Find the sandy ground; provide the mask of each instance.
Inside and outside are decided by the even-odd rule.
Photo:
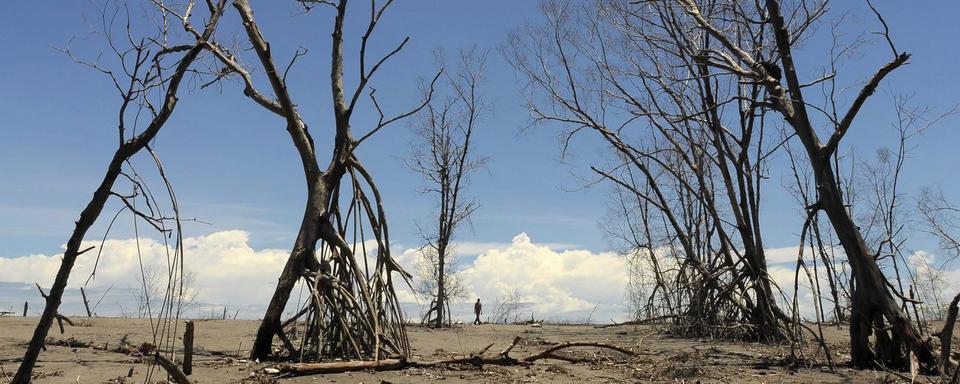
[[[837,367],[832,373],[825,365],[811,364],[792,369],[783,362],[790,352],[790,347],[720,341],[673,338],[658,328],[643,326],[608,327],[545,325],[541,327],[521,325],[481,325],[435,331],[409,327],[414,360],[431,361],[476,352],[491,343],[496,344],[489,351],[498,351],[510,344],[515,335],[524,338],[510,355],[521,358],[561,342],[589,341],[613,344],[638,352],[636,357],[625,357],[612,352],[583,349],[571,353],[583,357],[596,357],[595,362],[574,364],[561,361],[541,361],[530,367],[460,366],[437,369],[410,369],[387,372],[359,372],[283,378],[280,383],[426,383],[635,383],[658,382],[682,383],[711,382],[742,383],[848,383],[899,382],[902,378],[885,372],[851,370],[843,366],[849,361],[849,350],[842,345],[846,330],[826,329]],[[93,318],[75,320],[77,326],[67,326],[63,335],[56,326],[51,329],[48,350],[42,353],[35,371],[35,383],[125,383],[162,382],[165,375],[145,364],[136,355],[85,347],[57,346],[52,344],[86,343],[115,350],[123,339],[135,345],[153,340],[148,319]],[[244,357],[257,325],[257,321],[227,320],[197,320],[195,345],[200,350],[191,379],[198,383],[267,383],[272,381],[254,373],[266,365],[249,361]],[[15,372],[37,320],[31,317],[0,317],[0,383]],[[807,349],[807,356],[812,356],[815,349]],[[126,377],[132,368],[133,377]]]

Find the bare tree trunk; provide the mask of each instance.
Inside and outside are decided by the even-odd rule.
[[[888,288],[888,281],[878,266],[845,204],[836,175],[830,160],[861,108],[883,79],[909,59],[909,54],[897,52],[888,35],[883,33],[894,54],[894,58],[869,79],[842,116],[834,116],[835,128],[826,144],[820,141],[807,110],[808,106],[793,58],[793,48],[797,35],[815,23],[820,12],[801,12],[788,24],[785,20],[778,0],[765,0],[764,5],[756,4],[756,13],[765,20],[760,27],[770,26],[775,42],[771,48],[779,55],[780,67],[757,56],[768,44],[756,37],[744,47],[740,46],[739,36],[729,36],[726,29],[717,27],[731,22],[727,16],[714,17],[709,6],[702,6],[692,0],[678,0],[686,14],[706,33],[717,39],[725,51],[721,54],[700,51],[704,60],[716,68],[763,85],[768,97],[763,103],[779,113],[790,126],[803,144],[813,171],[819,199],[810,208],[811,216],[821,209],[826,213],[846,253],[852,269],[853,277],[851,340],[852,358],[855,366],[866,367],[879,363],[888,366],[904,367],[906,349],[913,352],[926,370],[936,370],[936,363],[929,345],[920,338],[909,318],[900,308],[893,296],[898,293]],[[738,18],[749,19],[744,7],[735,11],[734,23],[742,23]],[[869,337],[877,328],[875,350],[870,350]],[[782,77],[786,82],[786,89],[781,82]],[[885,324],[889,321],[889,335]]]
[[[101,182],[81,214],[73,232],[69,239],[54,283],[45,301],[45,306],[17,373],[12,382],[18,384],[28,384],[31,380],[31,373],[53,320],[57,318],[59,306],[71,272],[77,258],[81,254],[80,247],[86,233],[96,221],[103,209],[105,203],[112,196],[112,187],[121,173],[121,169],[125,162],[149,144],[167,121],[177,104],[177,94],[181,81],[203,49],[204,41],[213,34],[222,11],[225,0],[220,0],[217,5],[210,4],[210,15],[200,39],[191,46],[163,47],[152,59],[157,62],[166,54],[182,51],[186,52],[167,81],[167,86],[162,105],[145,130],[127,141],[123,141],[121,128],[121,143],[108,166]],[[146,52],[147,47],[139,47],[142,52]]]
[[[445,293],[446,289],[446,273],[444,272],[446,267],[447,249],[446,244],[441,244],[438,249],[437,300],[437,317],[434,326],[437,328],[442,328],[444,323],[445,318],[444,313],[446,301]]]
[[[773,341],[787,336],[792,320],[778,309],[767,269],[759,220],[765,151],[777,149],[765,143],[762,104],[743,101],[759,98],[764,87],[715,71],[702,52],[717,51],[717,38],[698,32],[674,1],[595,2],[588,8],[550,2],[542,7],[546,23],[516,32],[509,43],[508,61],[529,80],[528,87],[539,91],[528,103],[535,122],[552,122],[567,128],[562,137],[565,149],[575,136],[592,130],[607,146],[611,154],[608,165],[591,167],[601,178],[613,183],[618,200],[617,212],[625,226],[607,232],[623,241],[624,252],[653,270],[654,284],[646,300],[648,309],[663,303],[679,333],[691,336],[714,336]],[[658,258],[669,259],[677,268],[660,268]],[[757,33],[737,30],[742,40]],[[711,2],[718,9],[732,9]]]
[[[222,44],[212,43],[205,45],[225,67],[243,79],[245,95],[267,110],[283,118],[288,132],[301,159],[307,188],[307,200],[298,235],[257,332],[251,352],[252,358],[265,358],[273,354],[273,336],[279,336],[290,353],[305,358],[333,357],[344,358],[381,358],[389,354],[405,355],[409,349],[402,316],[393,286],[392,273],[398,272],[407,280],[410,276],[390,257],[389,236],[381,197],[370,174],[354,154],[356,147],[382,128],[419,111],[427,102],[396,116],[385,117],[372,91],[369,95],[380,119],[371,130],[357,139],[351,131],[350,120],[357,102],[369,80],[385,61],[401,50],[409,39],[404,39],[397,47],[370,66],[366,57],[368,40],[391,0],[379,6],[371,0],[373,11],[359,47],[359,79],[357,87],[348,93],[344,86],[343,35],[347,1],[319,2],[320,6],[331,6],[336,9],[332,35],[330,85],[333,98],[334,138],[330,161],[325,169],[321,169],[311,135],[290,95],[284,71],[279,71],[269,44],[255,21],[252,8],[247,0],[235,0],[233,4],[240,16],[245,32],[274,94],[272,99],[256,89],[249,70],[239,62],[238,53],[231,53]],[[377,242],[375,270],[364,270],[359,265],[361,259],[366,269],[365,248],[357,249],[348,243],[347,224],[351,220],[360,227],[353,240],[362,245],[364,236],[370,236]],[[299,280],[310,290],[311,298],[295,317],[281,324],[281,318],[293,288]],[[303,323],[307,328],[298,351],[284,334],[283,324],[297,326],[296,319],[307,316]],[[348,195],[350,205],[345,215],[341,215],[340,203]],[[298,51],[288,67],[305,52]],[[302,2],[309,10],[312,2]]]
[[[884,337],[887,331],[878,329],[877,348],[891,351],[895,354],[888,359],[896,366],[902,366],[907,361],[899,343],[903,343],[912,351],[927,370],[935,370],[937,365],[929,344],[921,339],[911,321],[896,302],[887,286],[888,281],[878,266],[845,205],[830,159],[863,103],[873,92],[884,77],[909,59],[909,54],[899,54],[870,79],[842,120],[827,144],[822,145],[808,119],[792,54],[791,41],[777,0],[767,0],[766,4],[773,24],[778,48],[789,89],[789,97],[778,84],[771,87],[773,96],[780,101],[783,114],[794,129],[806,149],[814,174],[819,196],[816,208],[824,210],[829,218],[849,260],[853,273],[852,309],[850,330],[851,356],[854,365],[865,368],[874,366],[877,361],[876,351],[870,349],[869,338],[875,324],[883,325],[883,318],[890,322],[892,338]]]
[[[85,291],[82,286],[80,289],[82,299],[85,309],[86,313],[88,317],[92,317],[92,315],[86,295]]]
[[[952,360],[951,351],[953,332],[958,316],[958,302],[960,302],[960,293],[953,298],[949,305],[947,314],[944,325],[941,331],[935,334],[940,340],[941,345],[940,358],[940,370],[941,374],[948,374],[948,370],[954,366],[955,362]]]
[[[272,348],[273,337],[282,331],[281,324],[282,314],[289,300],[290,294],[298,280],[309,270],[308,265],[316,262],[314,251],[315,244],[319,237],[315,223],[317,217],[323,209],[323,205],[316,204],[319,199],[309,197],[313,194],[308,192],[308,205],[293,250],[282,271],[273,295],[258,328],[251,352],[251,358],[265,358],[273,353]]]
[[[184,374],[188,376],[192,374],[193,356],[194,350],[195,322],[189,319],[185,324],[185,329],[183,337],[183,344],[184,352],[182,364]]]
[[[484,161],[474,159],[472,141],[474,129],[485,110],[484,100],[478,95],[478,87],[483,78],[485,55],[479,56],[471,52],[461,52],[461,67],[446,75],[446,82],[451,94],[438,102],[428,104],[422,121],[417,123],[418,143],[414,145],[409,163],[411,169],[422,176],[426,183],[425,192],[436,194],[438,205],[435,224],[431,225],[436,230],[420,234],[426,243],[421,249],[418,293],[432,297],[432,302],[423,321],[438,328],[451,321],[449,312],[450,300],[463,296],[464,291],[456,279],[457,275],[452,269],[454,254],[453,239],[461,224],[470,218],[477,206],[476,201],[465,201],[464,192],[467,178]]]

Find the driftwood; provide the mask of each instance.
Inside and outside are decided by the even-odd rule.
[[[167,372],[171,381],[177,384],[191,384],[190,380],[188,379],[186,375],[175,363],[158,352],[156,352],[154,356],[154,361]]]
[[[287,373],[294,375],[305,375],[335,373],[372,370],[380,371],[401,369],[407,367],[407,361],[400,359],[386,359],[377,361],[349,361],[337,362],[315,363],[281,364],[276,367],[280,372]]]
[[[154,362],[162,368],[168,373],[170,381],[177,384],[191,384],[191,382],[187,377],[187,373],[180,369],[176,363],[169,358],[164,356],[157,350],[155,346],[149,343],[143,343],[139,345],[134,345],[129,343],[125,340],[121,341],[121,345],[111,349],[108,344],[99,345],[74,339],[72,337],[66,340],[50,340],[50,345],[61,346],[66,346],[72,348],[87,348],[95,350],[131,355],[148,358],[152,354]],[[127,377],[133,377],[134,369],[132,366],[127,373]],[[187,364],[186,359],[183,363]],[[68,321],[70,319],[63,318]]]
[[[608,344],[589,342],[570,342],[559,344],[537,353],[521,358],[514,358],[509,355],[510,351],[523,339],[517,336],[512,343],[495,356],[483,356],[494,344],[488,345],[479,352],[468,356],[428,362],[409,361],[405,359],[387,359],[375,361],[348,361],[309,363],[281,364],[276,367],[278,373],[293,375],[303,375],[335,373],[372,370],[379,371],[398,370],[406,368],[425,368],[449,365],[467,364],[478,366],[489,365],[512,366],[524,366],[529,365],[539,360],[549,359],[560,360],[575,363],[589,361],[591,359],[581,359],[558,354],[561,350],[580,347],[594,348],[612,350],[630,356],[636,356],[634,352],[623,348]]]
[[[612,322],[609,324],[604,324],[593,326],[599,329],[606,328],[622,326],[639,325],[643,325],[650,324],[659,323],[665,320],[675,319],[677,316],[668,314],[668,315],[657,316],[618,323]]]

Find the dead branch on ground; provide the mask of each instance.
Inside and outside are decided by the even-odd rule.
[[[451,365],[471,365],[479,367],[486,365],[513,366],[528,366],[539,360],[553,359],[575,363],[588,362],[594,360],[568,356],[558,353],[564,350],[574,348],[593,348],[614,351],[629,356],[636,356],[635,352],[614,345],[592,342],[572,342],[562,343],[524,357],[518,358],[511,357],[508,353],[523,339],[517,336],[509,346],[494,356],[484,356],[485,352],[491,348],[493,344],[489,345],[477,353],[462,357],[426,362],[409,361],[405,359],[389,359],[373,361],[326,362],[316,363],[281,364],[276,367],[280,373],[298,376],[305,375],[371,370],[381,371],[398,370],[408,368],[428,368]]]

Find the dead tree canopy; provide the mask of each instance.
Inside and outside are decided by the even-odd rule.
[[[488,107],[479,92],[486,57],[470,50],[460,53],[460,59],[455,68],[445,68],[444,85],[446,92],[445,97],[435,97],[427,104],[415,125],[419,141],[414,145],[408,165],[415,172],[421,175],[425,182],[424,192],[436,201],[435,214],[430,223],[420,227],[421,236],[425,242],[420,251],[422,256],[418,266],[418,293],[430,298],[429,308],[422,322],[438,328],[451,322],[449,306],[451,300],[462,298],[465,293],[459,283],[459,278],[454,269],[454,237],[463,224],[467,222],[478,206],[476,200],[469,200],[464,194],[470,175],[484,162],[474,155],[473,136],[480,119]],[[438,54],[442,67],[447,67],[443,57]]]
[[[797,67],[794,56],[798,41],[818,25],[827,13],[826,3],[804,1],[788,2],[770,0],[743,7],[730,4],[704,4],[691,0],[682,0],[677,3],[684,11],[685,19],[693,21],[701,34],[717,41],[712,49],[701,51],[697,59],[718,71],[746,82],[762,84],[765,98],[753,99],[752,103],[764,103],[786,123],[802,144],[817,187],[817,199],[809,208],[809,216],[824,212],[843,248],[852,270],[850,334],[853,364],[860,367],[905,367],[909,364],[908,353],[914,354],[925,370],[936,370],[937,362],[929,344],[921,338],[911,320],[898,303],[899,293],[895,291],[881,270],[848,209],[831,158],[856,119],[862,107],[886,77],[909,60],[910,54],[898,52],[887,32],[882,34],[891,48],[891,59],[867,79],[846,108],[838,108],[834,93],[827,92],[826,100],[816,101],[808,96],[819,94],[806,91],[811,84],[825,83],[832,84],[836,81],[836,74],[804,80],[811,70]],[[761,55],[766,52],[778,59],[784,80],[779,80],[764,67]],[[823,120],[830,122],[825,141],[817,128]],[[886,26],[881,14],[871,7],[882,25]],[[833,105],[835,108],[820,108],[819,104]]]
[[[134,200],[146,198],[141,179],[136,173],[124,171],[131,158],[146,148],[156,162],[159,172],[163,174],[158,158],[149,146],[175,110],[182,80],[193,71],[194,64],[204,51],[205,45],[214,33],[227,0],[206,2],[206,20],[193,41],[176,44],[172,39],[166,25],[159,25],[154,32],[138,39],[132,26],[135,21],[128,21],[125,31],[99,31],[118,63],[114,70],[99,61],[88,61],[75,57],[68,48],[64,51],[76,60],[106,75],[112,82],[121,99],[118,116],[118,147],[106,169],[102,180],[76,222],[75,228],[68,240],[61,264],[49,293],[45,298],[45,307],[12,383],[25,384],[31,382],[31,374],[52,323],[57,317],[63,294],[77,258],[91,248],[81,250],[81,243],[89,230],[97,220],[110,198],[116,198],[139,220],[144,221],[166,235],[170,235],[169,222],[175,220],[179,238],[179,219],[158,214],[152,208],[141,210],[134,204]],[[131,194],[114,191],[118,179],[128,181],[134,186]],[[192,25],[188,14],[183,20],[184,25]],[[162,5],[157,5],[156,12],[164,12]],[[113,36],[124,36],[115,40]]]
[[[730,1],[658,0],[597,2],[586,6],[569,2],[547,2],[541,7],[546,20],[513,33],[504,50],[509,61],[527,80],[528,101],[535,122],[564,126],[564,146],[578,136],[591,133],[608,144],[611,154],[607,163],[592,166],[599,180],[609,181],[614,190],[612,234],[649,274],[643,316],[685,319],[688,328],[737,323],[753,338],[774,338],[797,323],[777,307],[766,266],[759,220],[764,162],[788,141],[801,142],[816,186],[815,200],[807,207],[810,219],[823,212],[840,242],[851,267],[851,339],[853,363],[861,367],[905,367],[912,352],[927,370],[936,370],[936,358],[900,305],[904,296],[891,287],[850,213],[831,159],[866,102],[885,78],[908,61],[910,55],[897,50],[887,32],[877,34],[890,46],[891,58],[864,81],[845,107],[837,98],[837,73],[822,74],[818,68],[798,68],[793,58],[799,42],[813,33],[829,13],[825,2],[768,0],[749,3]],[[885,31],[889,31],[879,12],[867,3]]]
[[[720,73],[698,58],[718,42],[702,34],[673,2],[598,2],[585,6],[562,2],[546,2],[542,8],[545,21],[514,31],[505,49],[506,57],[527,81],[528,103],[535,123],[563,127],[562,142],[564,150],[580,136],[591,135],[605,143],[609,154],[604,162],[590,164],[598,181],[608,182],[612,190],[611,212],[604,229],[634,266],[636,317],[669,319],[680,334],[734,337],[758,340],[778,340],[795,333],[791,318],[778,309],[767,266],[759,220],[762,184],[768,153],[776,149],[775,130],[764,123],[761,104],[736,101],[760,99],[763,86]]]
[[[382,66],[403,49],[410,38],[397,39],[393,49],[375,56],[367,44],[393,2],[373,0],[357,9],[369,10],[369,18],[357,45],[353,50],[358,68],[348,69],[344,66],[346,46],[345,29],[348,1],[300,1],[309,13],[303,17],[332,13],[330,52],[330,72],[320,77],[329,80],[333,107],[320,107],[323,111],[332,109],[331,124],[317,124],[326,129],[333,148],[329,154],[317,154],[313,134],[298,110],[311,104],[296,102],[286,79],[287,72],[299,70],[293,63],[306,51],[298,51],[290,57],[279,57],[270,47],[268,31],[264,31],[257,22],[250,1],[236,0],[231,3],[239,16],[250,50],[231,50],[228,45],[212,41],[203,46],[218,59],[217,73],[240,78],[243,84],[243,94],[270,113],[282,119],[284,131],[291,139],[302,163],[307,196],[299,232],[257,333],[251,353],[255,359],[282,354],[309,359],[334,358],[363,359],[405,355],[410,351],[402,314],[394,289],[395,272],[408,282],[409,276],[390,255],[389,233],[382,198],[371,173],[356,155],[356,148],[383,128],[416,113],[428,103],[433,87],[433,81],[424,93],[425,100],[402,112],[389,114],[383,109],[369,83]],[[351,119],[362,99],[369,99],[369,110],[378,117],[375,124],[358,133],[351,127]],[[292,290],[299,281],[308,289],[309,297],[293,318],[281,320]],[[258,90],[254,76],[264,76],[270,91]],[[287,334],[301,328],[299,345],[294,345]],[[278,353],[272,348],[275,335],[284,343]],[[352,89],[344,85],[346,76],[354,76]],[[183,20],[186,14],[172,12],[175,18]],[[245,59],[255,62],[258,69],[254,71]],[[189,33],[198,36],[200,32],[185,26]],[[329,160],[321,167],[321,160],[325,155]],[[281,60],[289,64],[285,67],[278,65]],[[375,245],[368,250],[370,239]]]

